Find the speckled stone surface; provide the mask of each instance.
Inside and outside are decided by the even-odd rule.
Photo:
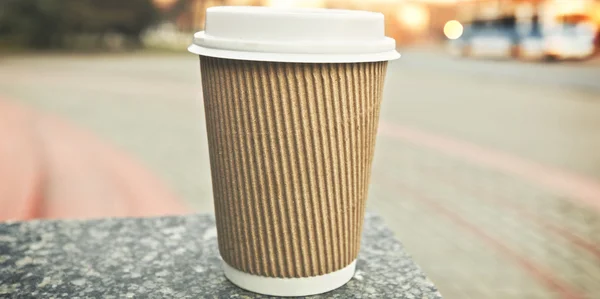
[[[214,215],[194,215],[190,216],[137,219],[110,219],[86,221],[38,221],[7,223],[0,223],[0,298],[218,298],[268,298],[238,288],[226,280],[221,269],[221,261],[218,253]],[[379,217],[367,214],[362,246],[354,278],[346,285],[334,291],[311,298],[442,298],[436,289],[404,251],[402,246],[385,226]]]

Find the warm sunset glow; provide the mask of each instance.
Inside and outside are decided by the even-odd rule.
[[[165,8],[170,6],[173,5],[176,0],[154,0],[154,4],[159,8]]]
[[[397,16],[398,20],[413,29],[422,30],[426,28],[429,22],[429,12],[424,6],[415,4],[407,4],[400,7],[398,11]]]
[[[266,6],[285,8],[296,8],[300,7],[305,8],[320,8],[324,7],[324,0],[267,0],[266,2]]]
[[[556,0],[551,2],[556,8],[557,12],[560,14],[566,14],[581,13],[586,11],[586,9],[590,3],[589,1],[581,0],[572,0],[566,1]]]

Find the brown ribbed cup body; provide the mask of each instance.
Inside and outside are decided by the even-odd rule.
[[[358,254],[384,80],[387,62],[319,64],[245,61],[224,59],[201,56],[201,69],[220,256],[231,266],[246,273],[270,277],[306,277],[327,274],[345,267],[357,258]]]

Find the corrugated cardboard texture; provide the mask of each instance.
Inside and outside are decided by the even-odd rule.
[[[355,259],[358,253],[384,79],[387,62],[344,64],[310,64],[243,61],[201,57],[201,67],[220,254],[228,264],[244,272],[269,277],[305,277],[326,274],[345,267]]]

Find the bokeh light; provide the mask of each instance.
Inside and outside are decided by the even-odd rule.
[[[397,13],[398,20],[406,25],[410,28],[416,30],[424,30],[428,26],[429,22],[429,12],[424,6],[416,4],[406,4],[401,6]]]
[[[461,37],[463,33],[463,26],[459,21],[455,20],[451,20],[446,23],[443,30],[446,37],[453,40]]]

